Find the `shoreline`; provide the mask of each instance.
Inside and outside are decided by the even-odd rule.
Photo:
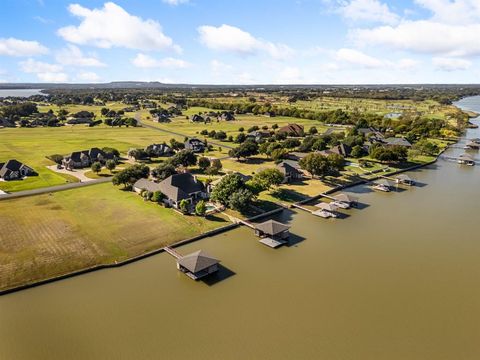
[[[85,274],[104,269],[114,268],[124,266],[164,252],[164,246],[122,261],[109,264],[101,264],[60,275],[44,279],[2,290],[0,290],[0,296],[2,296],[43,285]],[[277,202],[278,208],[246,219],[247,222],[274,215],[281,212],[286,209],[298,209],[298,206],[321,198],[339,191],[368,183],[382,177],[380,176],[369,179],[363,179],[350,184],[340,185],[320,194],[311,197],[292,204],[287,207]],[[242,223],[231,223],[231,224],[200,234],[190,238],[178,241],[168,246],[174,248],[187,244],[228,231],[240,226]],[[400,169],[389,174],[389,176],[394,175],[427,167],[437,162],[440,157],[445,151],[449,149],[451,145],[447,145],[432,161],[422,164],[418,164],[404,169]],[[459,106],[453,105],[463,111]],[[454,144],[458,143],[459,137]]]

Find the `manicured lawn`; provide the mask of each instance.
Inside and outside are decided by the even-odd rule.
[[[262,169],[275,167],[275,163],[263,155],[258,155],[247,160],[238,161],[235,159],[225,159],[221,161],[223,165],[223,172],[232,171],[239,172],[245,175],[251,175],[258,171]]]
[[[184,216],[151,202],[144,202],[141,197],[132,192],[126,192],[108,183],[78,189],[18,199],[0,201],[0,289],[6,288],[66,273],[99,264],[106,264],[126,259],[227,224],[225,217],[218,215],[206,219],[194,216]]]
[[[144,147],[150,143],[168,141],[172,138],[182,141],[184,139],[169,134],[165,134],[148,128],[113,128],[105,126],[89,127],[79,125],[75,126],[67,126],[56,128],[10,128],[0,129],[0,163],[10,159],[16,159],[33,168],[40,175],[20,181],[0,182],[0,189],[7,191],[17,191],[63,184],[69,181],[74,182],[79,180],[72,177],[56,173],[45,167],[54,163],[45,157],[52,154],[60,154],[64,155],[75,151],[88,149],[92,147],[97,147],[101,148],[106,146],[118,149],[122,153],[126,153],[131,147]]]

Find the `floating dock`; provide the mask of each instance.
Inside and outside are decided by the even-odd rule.
[[[283,245],[287,244],[287,241],[278,239],[277,240],[267,237],[260,239],[259,242],[269,247],[273,248],[277,248]]]

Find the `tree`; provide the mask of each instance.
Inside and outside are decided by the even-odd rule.
[[[156,168],[152,170],[152,176],[161,181],[176,173],[175,166],[173,165],[169,162],[166,162],[159,164]]]
[[[315,126],[311,126],[308,132],[311,135],[317,134],[318,132],[317,128]]]
[[[101,170],[102,166],[100,162],[95,162],[91,165],[91,169],[94,173],[98,174]]]
[[[205,157],[200,157],[198,160],[198,165],[201,170],[204,171],[211,165],[211,163],[209,159]]]
[[[216,185],[211,194],[211,199],[220,203],[223,205],[227,206],[231,195],[238,190],[244,187],[243,181],[239,175],[235,174],[231,174],[223,177],[220,182]]]
[[[258,145],[256,142],[252,141],[246,141],[240,145],[236,148],[229,151],[229,156],[231,156],[237,158],[237,160],[241,158],[245,158],[245,159],[251,156],[258,154]]]
[[[189,150],[182,150],[178,152],[170,159],[171,164],[175,166],[180,166],[180,165],[185,167],[192,166],[196,165],[197,161],[197,159],[193,151]]]
[[[287,149],[291,149],[295,148],[301,144],[300,140],[293,138],[288,138],[290,139],[286,139],[282,144],[283,147]]]
[[[359,158],[363,156],[364,154],[364,150],[362,146],[358,145],[357,145],[353,147],[351,152],[351,156],[355,158]]]
[[[165,196],[162,192],[158,191],[155,191],[152,196],[151,201],[158,203],[160,203],[165,197]]]
[[[107,160],[106,163],[106,167],[110,172],[111,174],[112,172],[116,167],[116,162],[113,160]]]
[[[245,188],[243,188],[238,190],[231,194],[228,205],[229,205],[229,207],[235,210],[242,212],[246,210],[254,199],[254,197],[253,193],[249,190]]]
[[[311,153],[306,156],[299,161],[299,164],[301,168],[309,172],[313,177],[317,176],[321,177],[327,175],[329,168],[329,162],[327,157],[321,154]]]
[[[426,139],[420,139],[415,145],[414,143],[413,149],[419,151],[421,155],[426,155],[433,156],[437,154],[438,150],[438,145],[431,142]]]
[[[141,178],[148,178],[150,171],[149,167],[145,165],[140,164],[136,164],[132,166],[122,170],[115,174],[112,180],[114,185],[118,185],[122,184],[126,187],[134,183]]]
[[[184,143],[180,142],[173,138],[170,140],[170,144],[172,148],[172,149],[177,150],[181,150],[185,148],[185,147]]]
[[[119,151],[117,149],[109,147],[103,147],[102,149],[105,153],[112,154],[117,157],[121,156],[120,155]]]
[[[234,142],[237,143],[241,144],[241,143],[245,142],[246,138],[246,135],[242,132],[238,134],[235,139]]]
[[[211,175],[215,175],[219,173],[223,166],[220,160],[221,159],[213,159],[210,164],[210,165],[206,170],[207,174]]]
[[[131,149],[127,151],[127,156],[133,158],[137,161],[139,160],[148,158],[148,155],[144,149]]]
[[[215,139],[220,140],[225,140],[227,138],[227,134],[223,131],[222,132],[221,130],[217,132],[214,136]]]
[[[284,176],[279,170],[275,168],[265,169],[258,172],[254,175],[252,181],[259,184],[263,190],[270,190],[271,187],[280,185],[284,180]]]
[[[201,200],[196,204],[195,209],[195,211],[196,215],[201,216],[205,216],[206,210],[206,205],[205,201]]]
[[[179,209],[183,214],[187,214],[189,211],[189,202],[187,200],[183,199],[182,199],[179,204]]]

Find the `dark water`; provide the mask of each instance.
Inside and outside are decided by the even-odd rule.
[[[284,213],[283,220],[291,223],[296,245],[273,250],[258,243],[251,230],[242,228],[180,248],[179,252],[186,253],[201,248],[220,258],[230,277],[216,283],[194,282],[176,270],[173,258],[165,253],[122,268],[94,273],[6,296],[0,298],[0,359],[293,359],[438,360],[479,359],[480,353],[480,239],[478,233],[480,218],[480,167],[464,167],[452,162],[440,161],[432,167],[409,174],[420,182],[421,186],[396,193],[374,193],[363,187],[353,188],[364,204],[363,209],[347,211],[348,217],[341,220],[324,220],[305,213]],[[468,101],[473,110],[480,111],[480,97]],[[480,130],[469,130],[467,137],[480,137]],[[464,151],[452,148],[450,154]]]

